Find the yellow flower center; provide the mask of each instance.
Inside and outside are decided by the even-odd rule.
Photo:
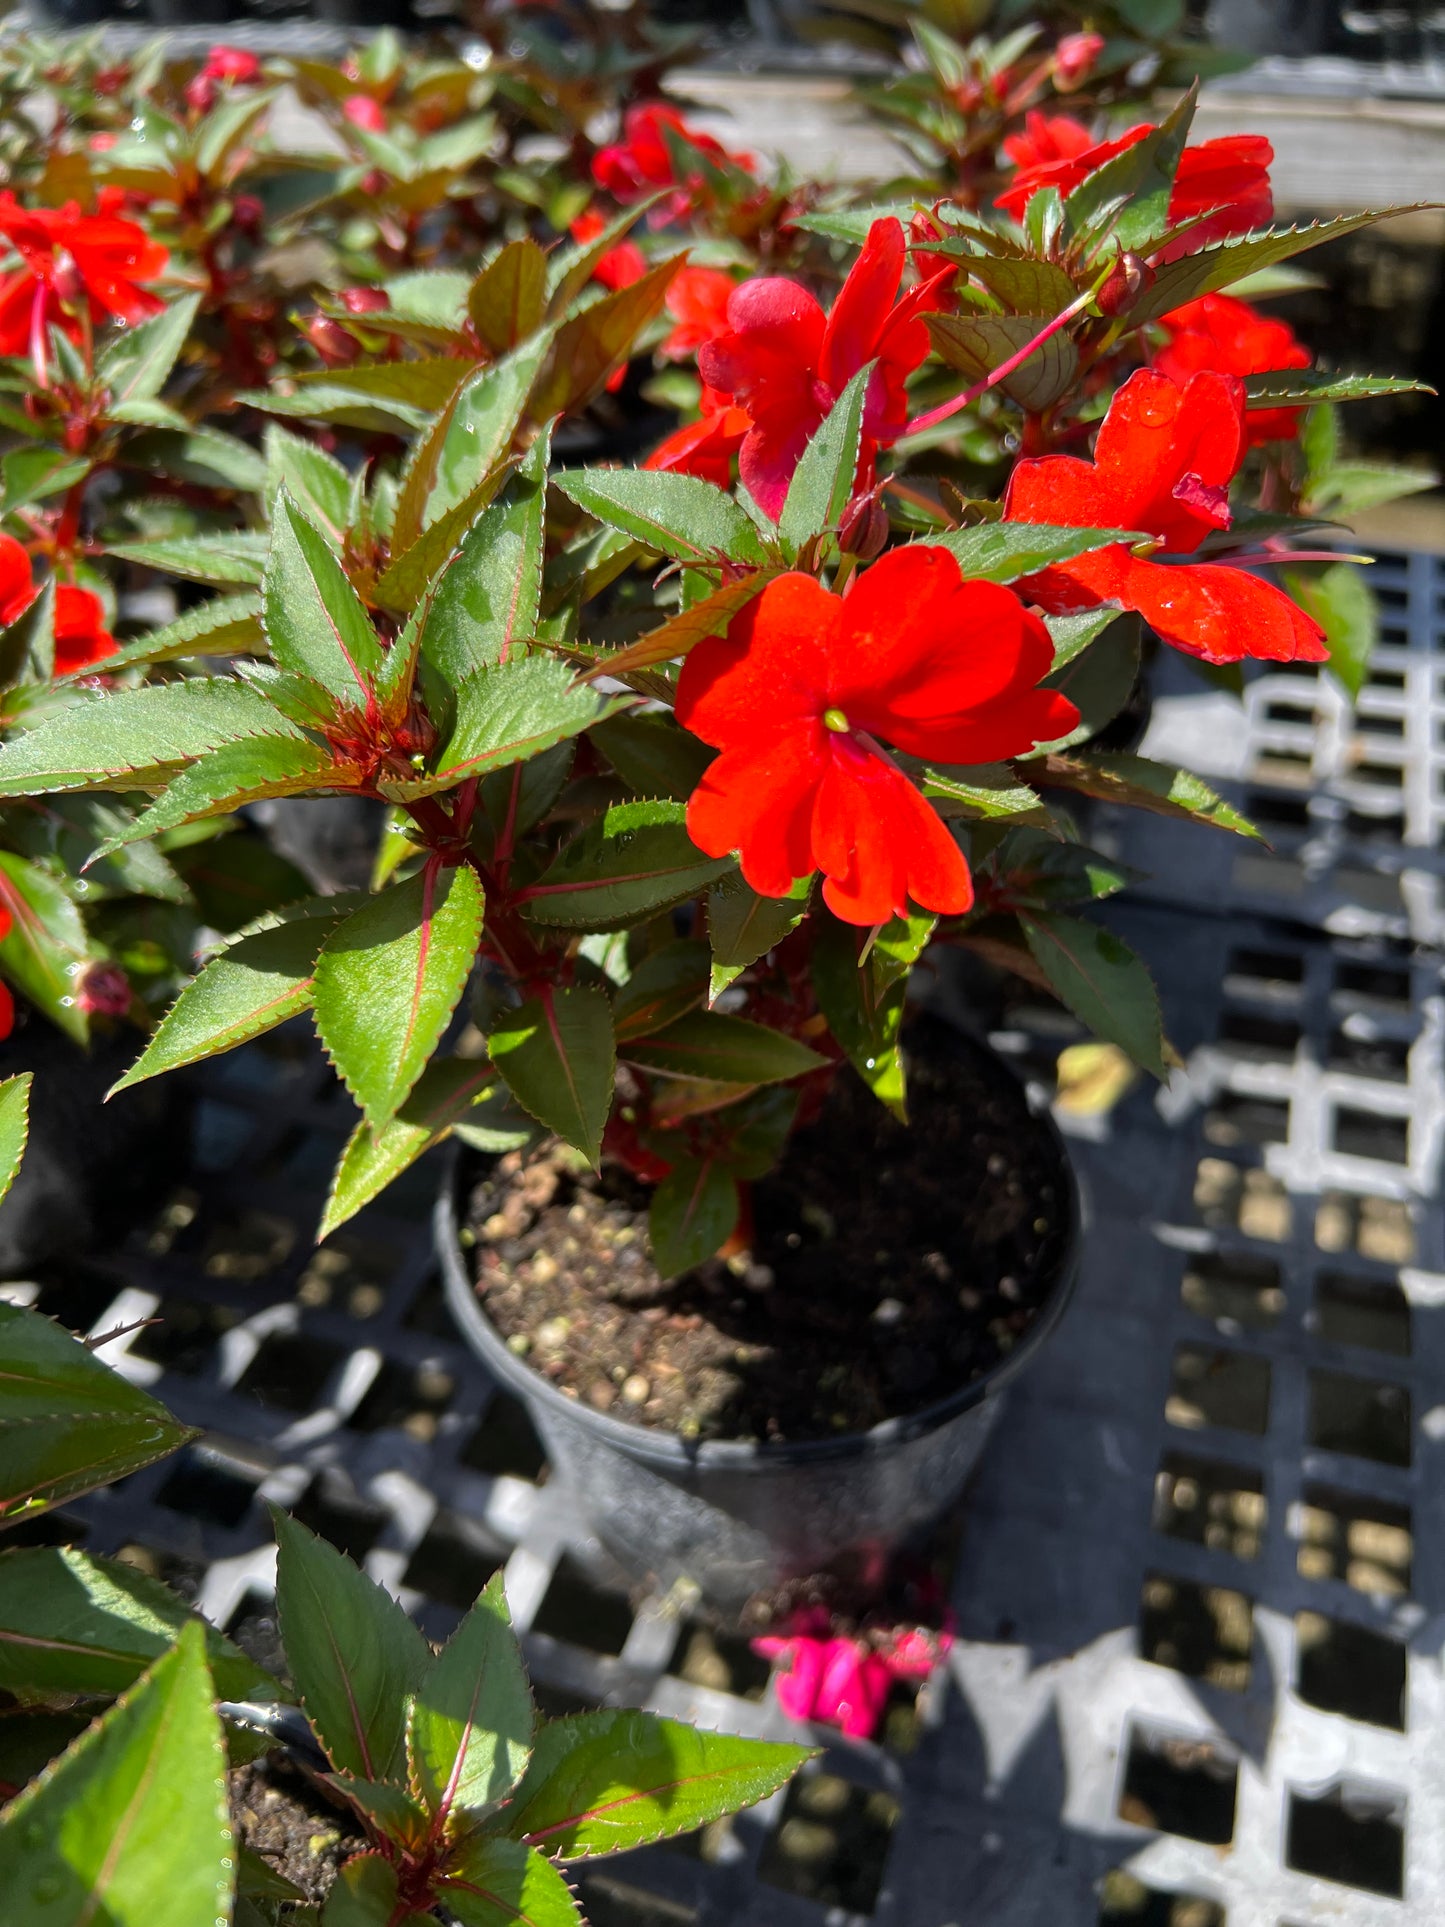
[[[824,712],[823,720],[827,729],[836,733],[845,733],[849,731],[850,725],[847,716],[839,709],[830,707]]]

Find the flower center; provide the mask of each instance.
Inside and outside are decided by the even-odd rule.
[[[840,734],[849,732],[850,726],[847,716],[839,709],[831,707],[823,713],[823,721],[827,729]]]

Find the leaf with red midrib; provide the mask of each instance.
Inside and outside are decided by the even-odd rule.
[[[492,1061],[518,1102],[552,1131],[583,1152],[596,1167],[600,1160],[601,1138],[612,1101],[616,1053],[610,1008],[606,993],[596,986],[547,987],[519,1008],[503,1014],[488,1038]]]
[[[315,1020],[322,1043],[373,1129],[380,1129],[406,1099],[425,1068],[461,996],[474,961],[482,929],[483,893],[475,872],[466,864],[442,869],[433,861],[418,875],[389,887],[353,914],[329,936],[317,959],[313,993]]]

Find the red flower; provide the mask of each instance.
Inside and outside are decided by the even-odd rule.
[[[30,558],[23,546],[12,536],[0,532],[0,626],[7,626],[17,620],[34,598],[36,592],[32,577]]]
[[[663,355],[679,359],[694,354],[705,344],[728,332],[728,303],[736,284],[732,276],[721,270],[699,267],[683,267],[672,277],[666,296],[666,306],[676,325],[660,346]]]
[[[703,383],[733,397],[753,420],[741,450],[740,474],[757,503],[776,520],[803,451],[850,379],[869,361],[877,360],[865,410],[857,487],[870,485],[877,449],[895,440],[907,422],[906,380],[928,355],[930,342],[923,315],[942,306],[955,269],[951,263],[898,300],[906,253],[902,224],[892,216],[873,222],[864,247],[827,316],[811,293],[787,278],[767,277],[744,281],[733,290],[726,307],[730,331],[703,345],[698,356]]]
[[[1102,36],[1091,32],[1078,32],[1064,36],[1059,42],[1054,57],[1054,84],[1061,91],[1070,91],[1082,85],[1091,75],[1099,54],[1107,44]]]
[[[737,851],[745,878],[763,895],[784,895],[795,879],[822,870],[825,901],[839,918],[868,927],[906,910],[909,898],[930,910],[960,913],[973,902],[972,880],[960,849],[930,805],[879,745],[882,736],[903,752],[946,763],[976,764],[1007,757],[1069,732],[1078,713],[1064,696],[1035,686],[1052,664],[1053,647],[1044,625],[1005,587],[962,580],[957,561],[944,548],[916,545],[893,551],[855,579],[844,598],[799,572],[778,577],[734,618],[726,638],[707,639],[689,654],[679,680],[675,715],[684,726],[721,751],[690,798],[687,820],[692,841],[711,856]]]
[[[592,278],[611,292],[635,284],[647,271],[647,264],[640,248],[632,241],[623,241],[603,253],[592,270]],[[596,238],[608,223],[596,209],[585,211],[571,223],[569,231],[575,241],[584,245]]]
[[[1093,462],[1058,455],[1018,462],[1005,497],[1005,518],[1016,522],[1138,530],[1153,536],[1175,555],[1191,554],[1214,531],[1231,525],[1226,489],[1246,456],[1242,384],[1229,376],[1199,372],[1182,389],[1154,370],[1141,370],[1119,390],[1099,431]],[[1206,661],[1227,662],[1250,658],[1323,661],[1327,654],[1321,629],[1279,588],[1224,564],[1164,563],[1135,557],[1125,545],[1115,545],[1055,566],[1028,581],[1027,593],[1050,613],[1077,612],[1111,601],[1138,612],[1165,641]]]
[[[117,189],[102,190],[96,215],[82,215],[75,201],[58,210],[21,208],[8,189],[0,193],[0,231],[21,256],[22,265],[0,276],[0,354],[25,354],[46,323],[57,322],[74,338],[79,332],[72,308],[82,298],[88,299],[92,322],[114,318],[130,325],[160,312],[164,303],[138,284],[162,275],[169,260],[167,249],[150,239],[139,225],[114,213],[124,196]]]
[[[642,464],[645,469],[681,472],[700,477],[724,488],[731,487],[733,458],[739,451],[753,424],[746,410],[732,405],[727,395],[703,386],[701,400],[702,418],[671,433]]]
[[[15,1006],[13,994],[7,985],[0,981],[0,1042],[9,1037],[13,1031],[15,1018]],[[3,927],[0,927],[0,941],[8,933],[11,923],[10,913],[4,910],[0,915],[3,919]]]
[[[623,141],[602,147],[592,159],[593,181],[624,206],[663,188],[677,187],[680,191],[665,204],[666,218],[680,218],[698,198],[702,184],[698,175],[679,183],[663,129],[667,129],[714,162],[752,171],[755,165],[752,155],[730,153],[720,142],[690,126],[678,110],[658,102],[629,108],[624,118]]]
[[[1214,241],[1267,225],[1274,215],[1268,171],[1274,153],[1268,140],[1257,135],[1226,136],[1183,150],[1167,212],[1172,226],[1218,210],[1158,257],[1166,261]],[[1096,143],[1076,119],[1033,111],[1026,116],[1024,131],[1003,141],[1003,152],[1016,164],[1016,176],[994,204],[1018,221],[1034,193],[1052,184],[1065,198],[1092,172],[1154,131],[1151,124],[1139,124],[1112,140]]]
[[[353,126],[373,134],[384,134],[387,129],[386,115],[380,104],[371,96],[359,93],[345,98],[342,104],[342,116]]]
[[[104,609],[99,597],[88,589],[60,583],[55,591],[55,675],[62,676],[74,674],[109,656],[116,649],[114,639],[104,626]]]
[[[1256,373],[1310,367],[1311,355],[1286,323],[1262,315],[1248,303],[1226,294],[1208,294],[1160,318],[1170,333],[1170,342],[1153,356],[1153,367],[1183,388],[1194,373],[1205,369],[1240,378]],[[1299,408],[1247,409],[1243,426],[1249,446],[1297,436]]]
[[[188,104],[198,112],[206,112],[214,105],[221,85],[246,84],[255,83],[261,76],[261,66],[256,56],[245,49],[219,45],[212,47],[203,66],[186,85],[183,91]]]

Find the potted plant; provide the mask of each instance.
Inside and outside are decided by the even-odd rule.
[[[1225,291],[1366,218],[1274,232],[1265,142],[1187,140],[1194,99],[1114,136],[1035,106],[1011,117],[984,205],[901,182],[890,206],[775,188],[659,104],[547,162],[539,202],[578,233],[550,240],[512,173],[479,180],[475,126],[450,163],[365,125],[395,102],[420,115],[426,89],[388,71],[386,43],[360,68],[372,110],[340,108],[382,181],[338,166],[321,200],[350,212],[322,283],[296,329],[267,309],[268,381],[236,389],[225,356],[260,274],[241,238],[206,256],[188,429],[147,456],[181,499],[163,536],[151,496],[69,485],[94,553],[227,588],[0,745],[0,798],[141,797],[95,844],[84,872],[298,796],[369,804],[384,820],[369,891],[302,896],[223,933],[116,1089],[128,1091],[306,1013],[361,1114],[338,1167],[322,1230],[350,1218],[431,1145],[454,1135],[482,1159],[448,1182],[442,1241],[455,1301],[477,1343],[532,1401],[558,1461],[590,1490],[601,1535],[662,1577],[691,1576],[721,1600],[844,1553],[866,1563],[959,1489],[999,1386],[1059,1314],[1077,1228],[1071,1183],[1052,1131],[972,1045],[904,1019],[909,980],[927,949],[959,943],[1052,989],[1098,1034],[1162,1078],[1169,1058],[1149,973],[1091,909],[1129,879],[1077,839],[1076,798],[1139,805],[1247,836],[1251,826],[1193,776],[1095,743],[1136,684],[1141,618],[1161,641],[1229,672],[1250,656],[1359,670],[1360,623],[1333,554],[1288,545],[1318,522],[1317,435],[1299,441],[1301,410],[1400,385],[1329,373]],[[646,358],[691,418],[635,466],[579,466],[562,452],[579,421],[602,426]],[[255,122],[234,76],[222,101],[188,105],[158,150],[188,194],[220,147],[239,169]],[[221,409],[232,494],[197,505],[188,491]],[[1028,101],[1088,71],[1078,51],[1044,59]],[[41,381],[35,355],[14,364],[28,401]],[[296,232],[319,239],[331,216],[300,210]],[[499,231],[479,261],[475,233],[489,206]]]
[[[525,1919],[563,1926],[583,1920],[562,1866],[685,1833],[773,1794],[810,1756],[810,1748],[697,1730],[638,1710],[602,1710],[559,1720],[538,1719],[499,1573],[436,1653],[394,1599],[333,1546],[277,1510],[276,1605],[284,1643],[285,1677],[273,1674],[200,1619],[169,1588],[120,1561],[55,1543],[4,1547],[4,1530],[163,1457],[194,1436],[151,1396],[117,1376],[85,1345],[33,1309],[0,1304],[0,1431],[8,1476],[0,1500],[0,1884],[13,1901],[80,1919],[96,1910],[132,1927],[161,1892],[178,1927],[233,1919],[271,1927],[326,1921],[371,1927],[444,1919],[480,1927]],[[259,1785],[294,1834],[346,1839],[337,1857],[304,1856],[305,1891],[274,1863],[277,1827],[255,1845],[248,1797]],[[0,1081],[0,1198],[22,1162],[32,1079]],[[267,1778],[266,1761],[281,1762],[282,1784]]]

